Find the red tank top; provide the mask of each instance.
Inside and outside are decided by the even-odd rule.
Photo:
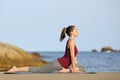
[[[71,65],[71,61],[70,50],[67,46],[66,44],[66,48],[65,53],[63,57],[57,59],[59,63],[60,63],[62,67],[67,68]],[[75,45],[75,51],[74,49],[75,55],[76,56],[78,52],[78,50],[76,46]]]

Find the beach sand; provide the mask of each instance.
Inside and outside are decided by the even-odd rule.
[[[47,73],[33,74],[35,73],[31,74],[3,74],[1,71],[0,73],[0,80],[120,80],[120,72],[104,72],[93,74],[85,74],[71,73]]]

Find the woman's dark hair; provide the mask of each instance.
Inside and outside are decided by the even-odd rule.
[[[73,25],[68,26],[66,29],[66,27],[62,29],[62,31],[60,37],[60,41],[61,41],[67,36],[64,34],[68,34],[66,35],[70,36],[70,32],[73,31],[73,30],[75,26]]]

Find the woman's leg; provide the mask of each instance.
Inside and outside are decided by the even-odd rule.
[[[53,71],[58,70],[62,68],[62,67],[56,59],[55,61],[50,63],[50,64],[40,67],[22,67],[16,68],[18,67],[14,66],[9,70],[6,72],[21,72],[19,71],[25,72],[29,72],[42,73],[55,72]]]
[[[53,61],[55,62],[51,62],[51,63],[41,67],[29,67],[29,72],[42,73],[49,73],[53,72],[62,68],[63,67],[59,64],[58,60]]]

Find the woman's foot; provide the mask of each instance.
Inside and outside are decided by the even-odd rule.
[[[18,67],[14,66],[9,70],[8,69],[7,73],[12,73],[17,72],[17,68]]]
[[[70,72],[70,69],[68,69],[63,68],[57,72],[63,73]]]

